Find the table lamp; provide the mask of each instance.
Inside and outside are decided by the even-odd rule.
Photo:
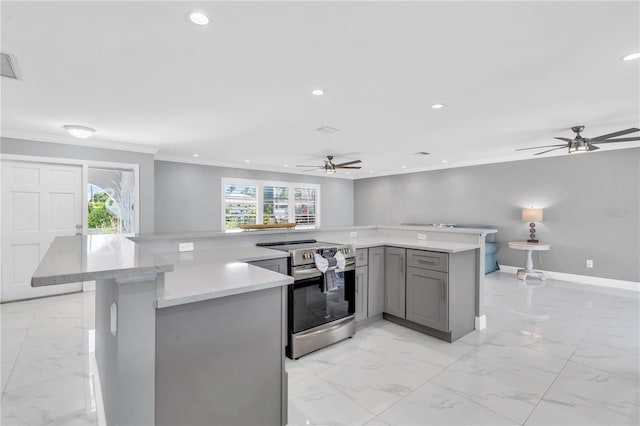
[[[540,242],[536,239],[535,230],[535,222],[542,222],[543,218],[543,209],[539,208],[522,208],[522,222],[530,222],[529,225],[530,239],[527,240],[527,242],[532,243],[536,243]]]

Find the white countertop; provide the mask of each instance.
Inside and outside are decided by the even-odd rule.
[[[214,248],[198,249],[192,252],[174,252],[157,254],[146,247],[120,235],[94,235],[56,238],[41,262],[32,279],[32,286],[51,285],[111,278],[122,279],[168,272],[165,276],[164,288],[158,288],[157,307],[172,306],[291,284],[294,280],[286,275],[250,265],[245,262],[289,257],[288,253],[256,246]],[[382,236],[355,238],[341,241],[362,248],[381,246],[393,246],[411,249],[436,251],[446,253],[456,253],[481,248],[478,244],[398,238]],[[385,227],[385,229],[408,229],[404,227]]]
[[[281,251],[258,247],[244,247],[238,248],[211,249],[163,255],[169,261],[174,264],[174,271],[165,275],[164,291],[157,298],[157,307],[161,308],[179,305],[281,286],[293,283],[292,277],[251,265],[244,262],[284,258],[288,258],[288,253]]]
[[[370,238],[355,238],[348,241],[343,241],[343,243],[349,243],[353,244],[358,248],[365,248],[381,246],[391,246],[412,249],[433,251],[447,253],[456,253],[481,248],[478,244],[434,241],[385,237],[372,237]]]
[[[173,270],[173,264],[162,257],[120,235],[92,235],[88,236],[73,236],[57,237],[53,242],[34,273],[30,284],[34,287],[113,278],[122,278],[167,272]]]

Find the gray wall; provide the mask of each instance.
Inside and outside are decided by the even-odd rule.
[[[354,201],[353,181],[344,179],[271,172],[200,165],[163,161],[155,161],[155,200],[156,204],[155,215],[156,232],[204,231],[221,230],[221,178],[225,177],[321,184],[321,226],[330,226],[353,225]]]
[[[536,267],[553,271],[640,282],[640,214],[640,148],[538,159],[357,180],[355,184],[355,225],[393,225],[409,222],[439,222],[488,224],[497,226],[499,247],[498,260],[502,265],[523,266],[525,252],[509,249],[506,242],[516,240],[525,240],[528,236],[528,225],[521,221],[520,208],[533,206],[544,208],[544,222],[537,224],[539,240],[552,244],[551,251],[533,258]],[[594,259],[594,269],[585,268],[585,259]]]
[[[61,144],[17,139],[7,138],[0,138],[0,153],[5,154],[16,154],[34,156],[62,158],[97,161],[139,164],[140,180],[140,232],[154,232],[154,164],[153,155],[140,153]],[[92,142],[87,141],[88,146]]]

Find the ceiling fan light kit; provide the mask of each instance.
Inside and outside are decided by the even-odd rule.
[[[621,136],[640,131],[638,128],[632,128],[599,136],[594,138],[583,138],[580,133],[584,130],[585,126],[574,126],[570,129],[577,135],[572,139],[561,137],[553,137],[556,139],[566,142],[565,144],[559,144],[516,149],[516,151],[520,151],[533,149],[552,148],[547,150],[536,153],[533,155],[539,155],[560,149],[567,148],[570,154],[575,153],[590,152],[601,148],[597,144],[636,141],[640,141],[640,137],[619,138]]]

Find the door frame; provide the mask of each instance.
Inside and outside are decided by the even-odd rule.
[[[69,165],[78,165],[82,166],[82,178],[83,182],[82,199],[83,210],[82,215],[83,234],[87,232],[88,220],[88,212],[86,208],[88,201],[88,196],[86,188],[88,187],[88,168],[91,167],[113,169],[132,170],[134,173],[134,177],[136,185],[134,197],[135,213],[135,218],[134,233],[139,233],[140,219],[140,187],[139,164],[133,163],[106,162],[102,161],[86,160],[52,157],[35,156],[14,154],[0,154],[0,161],[5,160],[52,164]]]
[[[123,170],[130,170],[134,171],[135,187],[134,201],[135,211],[135,216],[134,233],[139,233],[140,221],[140,181],[139,164],[75,159],[54,157],[37,156],[14,154],[0,154],[0,167],[2,167],[2,160],[47,164],[70,165],[77,165],[82,167],[81,175],[82,175],[82,233],[85,234],[88,230],[88,209],[86,208],[88,204],[88,171],[89,167],[120,169]],[[95,282],[82,282],[82,291],[91,291],[95,290]],[[2,201],[0,196],[0,207]],[[2,232],[0,228],[0,238]],[[0,221],[2,220],[0,212]]]

